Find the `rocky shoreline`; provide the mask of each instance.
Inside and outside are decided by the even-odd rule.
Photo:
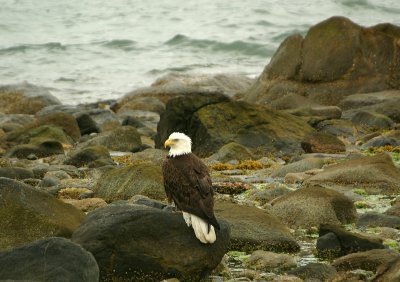
[[[65,281],[91,281],[160,281],[166,279],[188,281],[207,279],[211,281],[393,281],[400,279],[400,39],[400,27],[389,24],[361,27],[345,18],[333,17],[312,27],[304,38],[299,35],[290,36],[281,45],[258,79],[227,74],[190,76],[181,74],[172,74],[161,78],[148,87],[134,90],[118,100],[73,106],[63,105],[45,88],[27,83],[0,86],[0,280]],[[206,246],[199,243],[184,223],[182,217],[167,205],[160,166],[167,153],[161,146],[172,131],[183,131],[192,138],[194,152],[206,162],[210,170],[216,194],[215,214],[221,225],[215,245]]]

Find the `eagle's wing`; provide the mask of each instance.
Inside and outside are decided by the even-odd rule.
[[[170,158],[165,161],[163,165],[164,183],[165,190],[168,198],[173,200],[178,208],[183,211],[199,216],[217,228],[219,228],[219,225],[215,218],[213,210],[214,203],[212,185],[211,179],[206,165],[198,158],[193,153],[176,158]]]

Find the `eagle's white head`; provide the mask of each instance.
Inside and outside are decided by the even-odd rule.
[[[191,146],[192,142],[190,138],[186,135],[183,133],[177,132],[173,132],[165,142],[164,145],[165,147],[169,147],[169,156],[173,157],[186,154],[191,153]]]

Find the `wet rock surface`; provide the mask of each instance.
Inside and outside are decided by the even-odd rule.
[[[92,212],[81,226],[73,235],[72,241],[81,245],[94,255],[99,265],[101,279],[133,279],[143,281],[161,280],[172,277],[185,280],[197,280],[206,276],[217,266],[228,249],[229,243],[229,225],[224,221],[220,220],[221,230],[216,232],[217,240],[213,245],[202,244],[195,236],[192,228],[187,227],[181,214],[140,205],[126,204],[115,204]]]
[[[73,281],[101,281],[160,280],[164,279],[226,281],[397,281],[399,277],[399,243],[400,123],[399,56],[398,47],[399,27],[390,24],[362,27],[343,17],[333,17],[313,26],[305,36],[292,35],[285,39],[259,78],[252,79],[239,75],[166,75],[148,87],[134,90],[117,100],[72,106],[59,104],[47,89],[29,84],[0,86],[0,217],[0,247],[8,257],[19,258],[17,262],[10,260],[5,271],[20,263],[37,268],[32,274],[39,273],[43,257],[41,239],[57,244],[54,236],[70,238],[72,233],[74,243],[63,241],[62,246],[74,248],[80,243],[80,260],[68,255],[67,259],[55,252],[53,261],[66,269],[77,260],[77,274],[87,278]],[[192,148],[208,166],[215,191],[215,213],[222,226],[215,244],[204,246],[198,242],[179,214],[166,200],[160,167],[167,154],[162,144],[172,131],[181,131],[192,137]],[[25,263],[19,250],[31,249],[33,244],[39,246],[35,258]],[[10,276],[9,280],[38,280],[32,276]],[[90,259],[87,251],[91,252],[101,273]]]

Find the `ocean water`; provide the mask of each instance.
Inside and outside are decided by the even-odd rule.
[[[305,34],[309,27],[329,17],[336,15],[346,16],[358,24],[368,26],[383,22],[400,25],[400,0],[311,0],[307,1],[287,0],[262,0],[243,1],[221,0],[168,0],[149,1],[127,0],[70,0],[66,1],[46,0],[0,0],[0,85],[25,81],[46,87],[65,104],[76,104],[108,99],[117,99],[132,90],[149,85],[157,78],[171,72],[198,74],[233,73],[254,76],[259,75],[281,42],[289,35],[295,33]]]

